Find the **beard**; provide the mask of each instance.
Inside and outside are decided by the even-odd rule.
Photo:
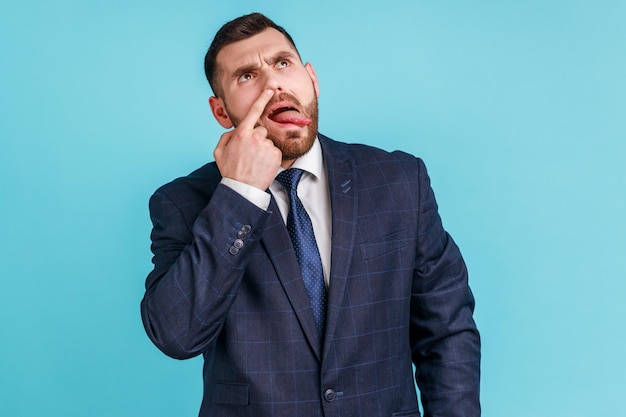
[[[265,127],[268,133],[267,136],[281,152],[283,160],[294,160],[306,154],[312,147],[318,132],[318,101],[315,96],[310,103],[303,106],[296,97],[288,93],[280,93],[273,96],[265,108],[269,107],[278,102],[285,101],[292,103],[300,110],[302,115],[311,119],[311,124],[298,129],[286,130],[277,128],[270,123],[266,123],[267,115],[263,115],[256,125]],[[226,110],[235,128],[239,125],[241,119],[233,116],[225,102],[224,102]]]

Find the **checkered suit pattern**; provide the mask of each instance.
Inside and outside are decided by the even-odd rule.
[[[204,395],[199,416],[419,416],[412,364],[416,365],[415,377],[419,385],[426,417],[475,417],[481,415],[478,396],[480,341],[472,316],[474,300],[467,281],[467,271],[458,248],[442,226],[423,161],[401,152],[388,153],[368,146],[338,143],[320,135],[331,195],[332,223],[332,253],[325,336],[320,339],[289,235],[274,200],[265,212],[222,184],[214,162],[159,189],[151,198],[153,269],[146,281],[146,293],[142,302],[142,318],[149,337],[165,354],[182,359],[204,354]],[[241,240],[242,227],[249,231]]]

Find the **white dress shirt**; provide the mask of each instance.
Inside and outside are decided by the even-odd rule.
[[[307,153],[295,161],[291,168],[300,168],[304,173],[298,185],[297,193],[311,220],[322,263],[324,277],[326,285],[329,286],[331,254],[331,211],[329,187],[321,147],[317,138],[316,138],[312,147]],[[267,210],[270,202],[270,195],[259,189],[244,183],[223,177],[221,182],[234,190],[262,209]],[[285,223],[286,223],[289,210],[289,195],[281,184],[275,180],[270,186],[270,190],[275,199]],[[276,175],[284,170],[281,166]]]

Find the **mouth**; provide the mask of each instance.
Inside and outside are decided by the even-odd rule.
[[[268,109],[267,118],[276,123],[283,125],[295,125],[301,127],[308,126],[313,120],[303,115],[298,108],[287,102],[281,102],[273,105]]]

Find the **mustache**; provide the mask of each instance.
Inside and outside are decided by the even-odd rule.
[[[267,116],[267,111],[270,107],[279,102],[288,102],[292,104],[300,110],[305,116],[309,117],[309,113],[311,109],[302,105],[300,101],[293,94],[283,92],[274,95],[266,105],[264,110],[263,115]],[[230,119],[235,127],[239,126],[241,119],[235,116],[230,110],[227,102],[224,100],[225,109]],[[261,125],[261,117],[255,124],[255,128],[256,127]]]
[[[264,110],[264,114],[266,114],[268,108],[277,103],[282,102],[289,102],[295,105],[301,112],[305,112],[306,110],[301,104],[299,100],[293,95],[285,92],[283,92],[274,95],[267,104]]]

